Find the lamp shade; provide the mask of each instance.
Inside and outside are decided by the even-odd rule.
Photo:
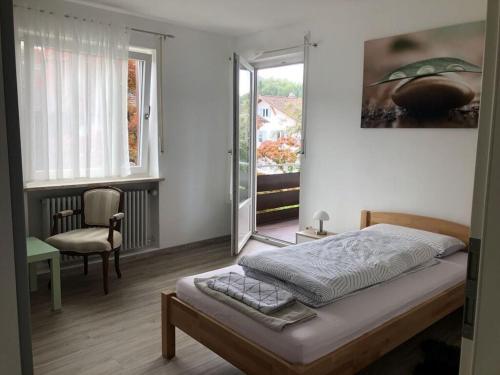
[[[321,220],[326,221],[330,219],[329,215],[326,211],[320,210],[321,211],[316,211],[313,216],[313,219],[316,220]]]

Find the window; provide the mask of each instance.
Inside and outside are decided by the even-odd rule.
[[[21,147],[23,166],[23,178],[26,183],[44,182],[52,180],[126,177],[131,173],[128,154],[126,106],[127,88],[128,36],[124,27],[117,27],[65,17],[61,14],[52,14],[15,6],[16,69],[18,86]]]
[[[23,178],[27,183],[69,179],[114,178],[126,177],[132,174],[153,176],[158,174],[157,148],[148,144],[156,144],[156,88],[155,75],[153,71],[155,50],[129,46],[129,36],[124,27],[117,27],[40,12],[16,6],[15,10],[16,24],[16,60],[23,167]],[[152,120],[149,119],[150,103],[154,103]]]
[[[129,51],[128,70],[127,112],[128,128],[129,160],[132,174],[140,174],[147,173],[148,167],[148,141],[150,108],[151,65],[152,55],[140,52]]]
[[[265,117],[269,117],[269,108],[263,108],[262,111],[262,116]]]

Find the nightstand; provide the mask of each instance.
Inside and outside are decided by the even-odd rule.
[[[308,242],[320,239],[331,236],[336,235],[336,233],[330,232],[326,232],[328,233],[324,235],[320,235],[316,234],[316,230],[312,228],[306,228],[305,230],[296,232],[296,244]]]

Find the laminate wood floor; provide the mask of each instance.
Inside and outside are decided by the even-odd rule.
[[[203,346],[181,332],[177,331],[177,357],[170,361],[165,361],[161,356],[160,333],[160,292],[166,289],[174,289],[176,280],[183,276],[200,273],[233,264],[236,259],[229,256],[229,244],[220,242],[175,252],[159,252],[147,257],[122,261],[122,279],[118,280],[113,272],[110,276],[110,294],[103,296],[100,264],[89,265],[89,275],[83,276],[83,269],[62,270],[62,312],[50,312],[50,293],[47,287],[48,275],[39,276],[39,291],[31,293],[33,350],[35,369],[35,374],[72,375],[131,374],[167,374],[171,375],[190,374],[216,374],[225,375],[242,374],[237,369]],[[444,319],[384,357],[362,372],[363,375],[384,374],[411,374],[414,367],[421,359],[419,344],[427,338],[435,338],[459,345],[460,338],[461,314],[457,312]],[[271,246],[251,241],[245,249],[246,253]]]

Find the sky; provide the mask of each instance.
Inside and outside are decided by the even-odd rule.
[[[289,65],[272,68],[262,69],[258,69],[258,79],[269,78],[273,78],[286,79],[298,83],[302,83],[303,79],[303,64],[295,64],[293,65]],[[250,91],[250,77],[248,72],[244,72],[240,78],[240,95],[244,95]]]
[[[294,82],[298,83],[302,83],[303,77],[303,64],[293,64],[295,65],[290,65],[273,68],[263,69],[258,70],[258,79],[265,78],[274,78],[287,79]]]
[[[239,84],[239,92],[240,96],[242,96],[250,92],[250,88],[251,78],[250,72],[246,70],[240,69]]]

